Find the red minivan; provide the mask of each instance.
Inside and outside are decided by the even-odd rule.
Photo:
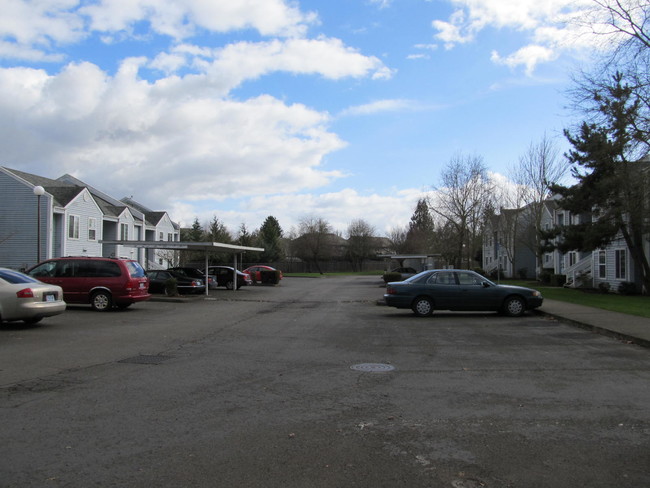
[[[27,271],[29,275],[43,282],[58,285],[63,289],[65,301],[70,304],[90,304],[94,310],[101,311],[109,310],[114,307],[125,308],[136,302],[147,300],[152,296],[148,293],[149,281],[144,270],[138,262],[133,260],[98,257],[66,257],[51,259],[40,263]]]

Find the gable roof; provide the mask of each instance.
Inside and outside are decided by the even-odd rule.
[[[17,170],[3,167],[3,169],[26,182],[34,186],[42,186],[53,198],[55,206],[65,207],[85,189],[85,188],[65,182],[48,178]]]

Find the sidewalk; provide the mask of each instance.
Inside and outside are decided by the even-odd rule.
[[[646,347],[650,347],[650,319],[642,317],[573,304],[561,301],[544,299],[543,305],[537,310],[542,313],[554,317],[559,320],[606,335],[613,336]]]

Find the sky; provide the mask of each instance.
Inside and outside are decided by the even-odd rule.
[[[555,141],[561,153],[567,147],[562,131],[576,123],[577,114],[567,109],[571,77],[601,47],[596,38],[569,21],[583,17],[592,0],[0,0],[0,165],[52,178],[68,173],[117,198],[131,197],[153,210],[166,210],[182,227],[219,218],[235,235],[243,223],[250,233],[272,214],[287,234],[306,218],[324,218],[342,235],[353,220],[364,219],[381,235],[408,224],[418,199],[432,191],[449,161],[457,155],[481,156],[488,170],[504,177],[531,145],[546,137]]]

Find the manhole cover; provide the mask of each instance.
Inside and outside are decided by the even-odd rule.
[[[351,370],[366,372],[387,372],[395,370],[394,366],[388,364],[376,363],[361,363],[363,364],[358,364],[351,366]]]
[[[120,363],[143,364],[159,364],[166,360],[171,359],[169,356],[155,355],[141,355],[129,358],[118,361]]]

